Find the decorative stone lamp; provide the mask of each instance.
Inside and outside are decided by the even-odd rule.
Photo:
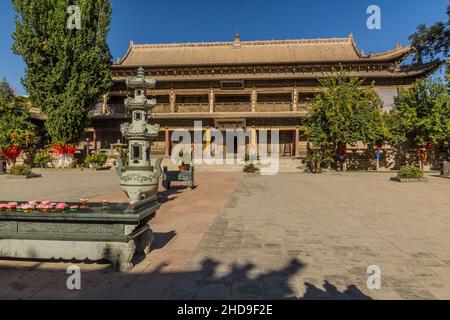
[[[151,141],[158,137],[160,126],[156,124],[152,125],[147,123],[147,116],[156,105],[156,99],[150,100],[146,98],[146,89],[155,87],[156,82],[154,79],[146,78],[144,70],[141,66],[137,72],[137,76],[127,78],[126,83],[127,87],[134,89],[134,97],[128,97],[125,101],[125,105],[132,113],[132,123],[121,124],[121,132],[128,142],[128,164],[123,164],[121,159],[118,159],[118,163],[117,172],[120,178],[120,185],[130,200],[139,201],[144,197],[146,198],[156,196],[160,176],[162,175],[161,164],[162,158],[158,159],[154,167],[151,164]]]

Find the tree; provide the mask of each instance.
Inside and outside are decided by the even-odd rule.
[[[447,80],[450,84],[450,60],[448,56],[450,48],[450,5],[447,8],[447,14],[449,18],[447,22],[438,22],[428,27],[422,23],[417,27],[417,31],[409,37],[411,44],[416,50],[414,58],[415,62],[422,62],[424,58],[433,58],[441,54],[445,56],[447,60],[447,67],[446,72]]]
[[[427,159],[428,149],[432,146],[441,146],[448,145],[450,137],[450,97],[446,85],[440,82],[427,79],[420,79],[408,90],[400,90],[398,95],[394,101],[394,108],[387,117],[387,121],[390,134],[389,140],[393,143],[400,143],[409,139],[415,142],[418,148],[421,165],[423,165],[422,161]],[[420,153],[421,148],[424,154]]]
[[[342,69],[337,73],[329,77],[320,80],[322,90],[315,97],[312,108],[306,123],[308,139],[315,147],[332,153],[339,152],[338,156],[341,161],[346,157],[346,153],[345,149],[347,144],[353,144],[359,141],[371,145],[377,145],[383,142],[387,134],[380,108],[382,107],[382,101],[377,94],[373,87],[363,88],[363,81],[356,78],[349,78]]]
[[[33,105],[41,109],[48,117],[45,126],[54,143],[62,146],[77,141],[82,134],[89,120],[89,114],[103,93],[107,91],[111,85],[111,56],[106,40],[108,35],[112,8],[109,0],[79,0],[75,2],[71,0],[12,0],[16,11],[16,29],[13,35],[14,40],[13,51],[22,56],[26,64],[26,72],[23,83],[28,92]],[[75,3],[80,8],[81,20],[80,29],[68,27],[68,21],[71,17],[68,8]]]
[[[0,154],[13,163],[14,163],[24,148],[31,147],[36,141],[35,127],[29,120],[30,117],[27,108],[28,107],[26,101],[23,97],[15,97],[15,96],[7,81],[3,78],[0,82]]]

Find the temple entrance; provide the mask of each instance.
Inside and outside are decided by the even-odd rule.
[[[225,145],[224,147],[226,151],[228,154],[232,153],[237,154],[238,152],[238,144],[239,142],[237,136],[235,136],[229,137],[232,139],[228,139],[226,136],[226,132],[223,132],[225,139]],[[228,141],[229,140],[231,141]]]

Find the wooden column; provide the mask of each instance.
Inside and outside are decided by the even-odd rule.
[[[176,97],[175,91],[172,89],[171,88],[169,95],[170,107],[170,111],[171,113],[175,113]]]
[[[206,153],[210,155],[211,153],[211,129],[208,127],[206,130],[205,134],[206,136],[206,145],[205,149]]]
[[[298,126],[295,131],[295,157],[299,158],[300,156],[300,131]]]
[[[214,112],[214,107],[215,101],[214,90],[212,89],[210,89],[209,96],[209,112],[212,113]]]
[[[251,95],[251,112],[256,112],[257,97],[257,93],[255,89],[253,89]]]
[[[97,133],[95,128],[93,128],[93,143],[94,151],[97,151],[98,147],[97,149]]]
[[[165,156],[170,156],[170,136],[168,127],[166,127],[165,130]]]
[[[298,100],[299,96],[297,87],[294,87],[292,95],[293,95],[292,100],[292,110],[294,111],[298,111]]]
[[[257,132],[255,126],[253,126],[251,132],[251,143],[253,150],[253,155],[257,156]]]

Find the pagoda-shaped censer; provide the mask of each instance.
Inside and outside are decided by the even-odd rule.
[[[155,87],[155,79],[146,78],[144,70],[141,66],[137,72],[136,76],[127,78],[126,83],[127,87],[134,89],[134,97],[128,97],[125,101],[125,105],[132,114],[132,123],[121,124],[121,132],[128,142],[128,163],[124,164],[119,158],[117,170],[120,180],[120,185],[130,200],[138,201],[143,198],[156,197],[160,177],[162,174],[161,165],[162,157],[157,160],[155,166],[151,166],[151,141],[158,137],[160,126],[156,124],[152,125],[147,123],[148,114],[156,105],[156,99],[146,99],[146,90]]]

